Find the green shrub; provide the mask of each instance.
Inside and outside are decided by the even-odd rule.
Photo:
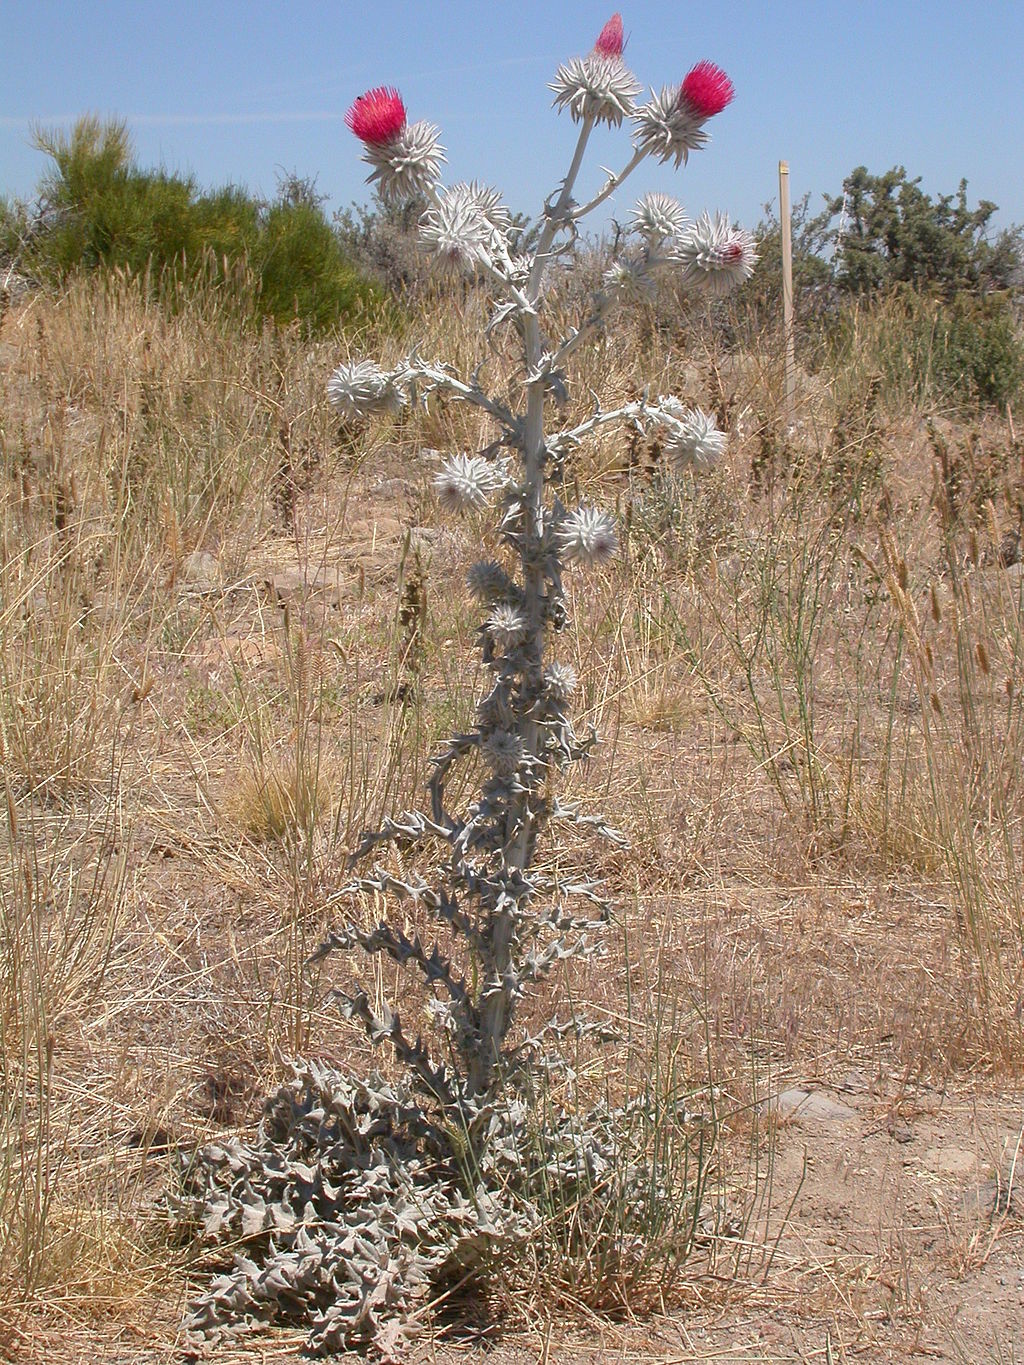
[[[977,402],[1004,411],[1016,397],[1024,380],[1024,348],[1019,338],[1012,309],[1004,298],[994,295],[979,298],[961,294],[956,297],[947,312],[942,338],[942,371],[950,383],[966,389]]]
[[[336,234],[317,204],[283,201],[271,205],[262,218],[260,235],[251,253],[260,281],[260,298],[263,312],[282,324],[297,316],[315,330],[324,330],[340,318],[356,316],[379,305],[380,295],[374,286],[358,274],[345,257]]]
[[[168,278],[187,284],[209,279],[211,267],[226,289],[239,277],[237,265],[247,263],[256,281],[248,304],[254,322],[268,316],[282,324],[296,319],[316,331],[381,309],[381,292],[353,266],[311,187],[291,178],[273,203],[261,202],[236,185],[201,193],[192,177],[138,168],[125,122],[80,118],[70,133],[37,131],[35,145],[50,156],[54,165],[40,183],[38,216],[28,235],[20,234],[14,206],[0,214],[0,246],[10,238],[12,257],[16,248],[26,269],[44,281],[60,283],[79,270],[115,269],[150,278],[155,286]],[[164,289],[161,298],[172,298],[175,291]]]
[[[951,301],[959,292],[983,293],[1012,287],[1019,274],[1024,233],[1016,226],[992,235],[990,222],[998,206],[982,199],[973,210],[967,203],[967,180],[961,179],[956,193],[932,197],[920,189],[920,177],[911,178],[900,165],[876,177],[861,165],[845,179],[842,196],[826,197],[826,210],[811,223],[820,245],[831,243],[836,252],[837,284],[841,289],[858,294],[878,293],[896,285],[911,285]]]
[[[30,234],[30,219],[25,205],[15,200],[0,196],[0,266],[17,261],[22,254],[25,242]]]
[[[922,294],[907,285],[876,299],[852,301],[837,310],[826,322],[825,364],[879,376],[886,405],[913,404],[958,410],[992,407],[1002,411],[1016,398],[1024,381],[1024,352],[1011,302],[1005,295],[974,296],[961,291],[949,302]]]

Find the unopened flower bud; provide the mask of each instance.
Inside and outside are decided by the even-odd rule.
[[[487,504],[496,486],[496,475],[493,466],[480,456],[460,455],[453,456],[441,469],[434,479],[435,490],[443,508],[451,512],[459,512],[471,509],[478,510]]]
[[[514,605],[506,603],[499,603],[493,609],[486,622],[486,628],[496,646],[501,650],[506,652],[522,642],[527,635],[527,620],[523,613]]]
[[[516,591],[515,586],[504,568],[494,560],[475,562],[467,573],[467,582],[470,592],[478,601],[487,604],[509,598]]]
[[[683,266],[683,281],[715,296],[722,296],[751,276],[756,260],[756,246],[751,234],[730,224],[728,215],[716,214],[714,221],[706,212],[672,242],[672,255]]]
[[[618,539],[614,520],[609,514],[592,507],[583,507],[565,517],[558,531],[558,542],[567,560],[582,562],[588,566],[603,564],[615,556],[618,548]]]
[[[512,216],[507,206],[503,203],[500,191],[474,180],[467,183],[459,183],[452,187],[449,193],[462,195],[473,204],[482,217],[497,231],[503,233],[511,227]]]
[[[618,295],[620,299],[638,301],[648,298],[653,290],[654,282],[648,262],[643,259],[634,259],[623,257],[616,261],[604,272],[603,281],[605,289]]]
[[[424,215],[419,229],[420,240],[435,254],[442,265],[458,273],[472,273],[480,266],[492,263],[492,245],[511,220],[496,192],[474,185],[461,184],[439,192],[437,201]]]
[[[328,398],[333,408],[347,421],[362,420],[375,413],[383,412],[395,415],[406,403],[405,395],[396,385],[393,376],[383,371],[371,361],[363,360],[341,364],[331,375],[327,384]]]
[[[560,109],[568,109],[575,123],[588,119],[617,128],[633,111],[635,97],[640,93],[641,87],[633,74],[625,65],[619,55],[607,55],[596,49],[585,57],[575,59],[560,67],[550,87],[555,93],[555,105]]]
[[[498,777],[513,777],[523,760],[524,754],[523,742],[515,732],[504,730],[496,730],[486,737],[481,746],[481,753]]]
[[[553,662],[544,670],[544,679],[545,689],[549,697],[558,704],[562,705],[569,701],[577,689],[578,681],[577,674],[571,666],[557,662]]]
[[[726,435],[719,430],[713,416],[698,408],[686,408],[676,397],[659,397],[653,416],[663,432],[663,446],[665,457],[679,468],[690,466],[700,470],[712,467],[721,457],[727,445]]]
[[[677,200],[664,193],[653,192],[642,197],[633,211],[633,220],[631,228],[653,242],[681,235],[686,225],[686,216],[682,206]]]

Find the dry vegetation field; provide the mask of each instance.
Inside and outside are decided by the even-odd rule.
[[[581,451],[569,479],[619,511],[624,549],[612,569],[575,579],[574,626],[563,643],[582,680],[581,710],[605,740],[571,795],[627,832],[628,851],[558,850],[600,866],[621,908],[605,959],[566,973],[555,987],[563,1015],[585,998],[614,1026],[620,1041],[573,1056],[565,1103],[646,1086],[687,1092],[687,1122],[704,1132],[710,1157],[691,1256],[669,1290],[655,1265],[629,1269],[594,1245],[546,1248],[543,1273],[512,1266],[489,1327],[451,1337],[425,1319],[423,1359],[690,1361],[1024,1360],[1024,605],[1019,546],[1024,451],[1008,421],[916,412],[874,377],[868,336],[858,362],[798,381],[796,430],[783,436],[780,364],[771,344],[728,351],[708,326],[687,344],[643,308],[576,362],[572,394],[624,400],[648,386],[714,407],[733,433],[725,464],[697,484],[667,480],[654,448],[606,438]],[[223,1131],[249,1131],[294,1056],[379,1066],[327,997],[340,978],[308,970],[359,831],[416,801],[434,745],[470,717],[480,688],[465,571],[488,538],[486,520],[442,518],[430,490],[438,452],[473,448],[486,433],[466,411],[437,404],[355,435],[338,430],[323,389],[340,347],[285,331],[243,332],[204,289],[171,314],[115,276],[29,297],[7,311],[0,335],[0,765],[0,1359],[121,1363],[175,1359],[188,1295],[209,1266],[192,1242],[172,1235],[164,1201],[177,1157]],[[473,293],[427,300],[410,332],[423,351],[470,371],[485,311]],[[280,1332],[216,1352],[216,1359],[289,1359],[299,1338]],[[365,341],[393,363],[406,337]]]

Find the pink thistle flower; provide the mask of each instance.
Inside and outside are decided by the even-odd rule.
[[[345,115],[345,124],[361,141],[371,146],[381,146],[389,144],[397,138],[406,124],[406,109],[398,91],[392,87],[383,86],[371,90],[357,98]]]
[[[621,14],[616,12],[603,27],[594,45],[594,51],[605,57],[622,57],[624,42],[623,27]]]
[[[721,112],[734,98],[734,86],[727,74],[710,61],[702,60],[688,74],[682,84],[679,97],[679,108],[701,120],[709,118]]]

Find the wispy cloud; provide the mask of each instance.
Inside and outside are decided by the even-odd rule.
[[[319,77],[300,82],[291,82],[253,87],[238,91],[238,97],[245,99],[265,99],[275,96],[325,95],[338,93],[348,101],[359,84],[374,81],[374,74],[364,66],[353,66],[334,70]],[[551,65],[550,53],[483,61],[422,71],[398,71],[388,78],[399,84],[474,74],[502,69]]]
[[[322,123],[342,120],[345,109],[340,107],[334,110],[291,110],[246,112],[192,113],[130,113],[122,115],[131,126],[242,126],[299,123]],[[546,56],[508,58],[495,61],[400,73],[397,79],[407,83],[443,79],[474,74],[487,70],[533,66],[551,62]],[[33,124],[54,125],[73,123],[82,115],[80,110],[74,113],[19,115],[0,115],[0,128],[24,129]],[[321,94],[343,93],[346,109],[358,71],[345,71],[330,79],[304,88],[308,95],[311,89]],[[290,93],[287,85],[246,92],[254,97]]]
[[[278,112],[189,114],[183,113],[118,115],[134,126],[223,125],[248,125],[259,124],[337,121],[343,119],[343,111],[280,111]],[[74,122],[81,116],[80,112],[73,114],[60,114],[25,116],[0,116],[0,126],[17,128],[26,127],[31,124],[61,124]]]

